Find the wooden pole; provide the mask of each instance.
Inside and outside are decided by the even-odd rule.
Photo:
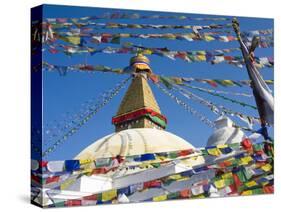
[[[255,99],[259,114],[262,128],[266,126],[265,112],[264,114],[265,109],[264,107],[263,100],[260,96],[256,91],[255,86],[253,83],[253,80],[251,79],[250,70],[251,67],[250,67],[248,62],[253,62],[254,58],[254,51],[257,46],[259,42],[259,39],[256,37],[254,37],[252,41],[252,44],[250,48],[246,48],[248,49],[248,54],[241,50],[246,66],[249,77],[251,81],[251,85]],[[232,23],[233,28],[237,36],[237,38],[240,44],[241,45],[243,41],[242,40],[239,23],[237,19],[235,18],[233,18]]]

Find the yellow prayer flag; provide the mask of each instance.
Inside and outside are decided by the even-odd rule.
[[[233,177],[232,174],[232,172],[228,172],[230,173],[226,173],[222,175],[222,178],[225,179],[229,179]]]
[[[115,189],[111,190],[110,190],[102,193],[102,201],[107,201],[111,200],[116,197],[117,197],[117,190]]]
[[[178,181],[182,181],[191,179],[188,177],[183,177],[181,178],[176,180]]]
[[[221,153],[219,149],[217,148],[209,148],[211,149],[207,149],[207,152],[211,155],[216,156],[220,156]]]
[[[250,181],[250,182],[245,183],[246,186],[250,188],[251,187],[256,186],[258,184],[254,181]]]
[[[80,164],[80,165],[84,165],[92,162],[92,160],[90,159],[81,159],[79,160]]]
[[[220,82],[224,85],[228,85],[231,86],[235,85],[232,80],[223,80]]]
[[[63,40],[70,43],[75,45],[79,45],[80,43],[80,37],[78,36],[70,36],[68,37],[63,37],[65,38],[61,40]]]
[[[271,170],[272,168],[273,167],[269,164],[267,164],[263,166],[260,168],[266,172]]]
[[[253,194],[252,190],[247,190],[245,191],[244,191],[240,194],[244,196],[248,195],[252,195]]]
[[[241,165],[246,165],[253,160],[251,156],[247,156],[245,157],[244,157],[240,159]]]
[[[206,61],[206,56],[204,55],[198,55],[196,56],[198,61]]]
[[[211,41],[216,39],[211,36],[207,35],[205,35],[204,38],[206,41]]]
[[[167,157],[163,156],[157,156],[157,160],[158,159],[162,161],[167,159]]]
[[[206,55],[206,51],[204,51],[200,50],[202,51],[197,51],[197,54],[200,55]]]
[[[169,176],[169,179],[178,180],[182,178],[183,177],[179,174],[175,174],[177,175],[173,175]]]
[[[183,84],[182,78],[178,77],[173,77],[172,80],[177,84]]]
[[[159,195],[161,196],[153,197],[153,201],[162,201],[167,200],[167,195]]]
[[[214,182],[214,183],[216,187],[216,188],[220,189],[224,187],[225,187],[225,183],[224,179],[220,179],[222,180],[218,180]]]

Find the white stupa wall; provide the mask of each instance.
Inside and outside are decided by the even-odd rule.
[[[113,188],[113,183],[111,178],[93,175],[91,176],[83,176],[81,177],[79,183],[78,181],[79,186],[77,187],[78,189],[77,191],[85,192],[98,193],[102,191],[104,191],[109,190]]]
[[[213,133],[208,139],[206,147],[207,146],[215,146],[223,144],[228,144],[241,142],[245,136],[244,132],[238,128],[233,127],[233,121],[229,118],[225,116],[221,116],[223,117],[219,117],[214,123],[216,128]]]
[[[125,187],[129,185],[130,185],[146,181],[150,181],[156,179],[175,173],[175,166],[177,165],[172,164],[164,167],[161,167],[157,169],[148,170],[137,173],[130,175],[125,176],[117,178],[115,178],[113,182],[113,186],[116,188]]]

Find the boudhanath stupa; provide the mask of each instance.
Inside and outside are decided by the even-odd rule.
[[[165,127],[167,122],[166,117],[162,114],[159,106],[147,81],[149,74],[152,74],[148,58],[142,55],[138,55],[130,59],[130,65],[134,77],[122,101],[117,113],[113,118],[113,122],[115,125],[115,132],[96,141],[78,154],[75,159],[93,159],[115,157],[119,156],[124,157],[154,153],[169,152],[187,149],[194,149],[193,145],[187,141],[169,132],[165,131]],[[143,182],[143,180],[152,180],[185,170],[195,165],[204,163],[203,157],[197,157],[183,163],[177,163],[165,168],[154,171],[149,170],[145,171],[141,168],[136,168],[127,170],[123,168],[108,172],[104,178],[91,183],[96,178],[84,176],[80,181],[80,191],[87,192],[105,190],[111,188],[115,188],[124,187],[133,184]],[[157,193],[161,194],[165,190],[153,191],[153,194],[139,195],[136,197],[131,197],[135,200],[141,200]]]
[[[256,167],[250,152],[247,152],[252,145],[241,130],[233,127],[233,122],[225,115],[215,121],[215,132],[208,138],[207,147],[195,148],[191,143],[180,137],[165,130],[167,125],[167,118],[162,114],[159,106],[148,83],[149,76],[153,74],[149,64],[149,59],[139,53],[130,59],[130,66],[133,78],[131,83],[121,102],[116,115],[112,117],[112,122],[115,126],[115,132],[97,140],[77,154],[73,160],[65,161],[51,161],[45,166],[50,176],[46,174],[46,181],[39,195],[32,200],[46,207],[62,205],[66,206],[112,203],[123,203],[147,201],[159,201],[167,199],[228,196],[235,196],[248,191],[249,186],[240,191],[234,173],[242,171],[236,163],[243,165],[252,165],[242,170],[249,170],[244,182],[251,182],[258,173],[257,170],[261,167]],[[269,164],[264,163],[263,171],[268,173],[264,182],[272,180],[270,175],[271,169]],[[34,171],[39,166],[34,160],[33,165]],[[59,178],[53,178],[57,175],[49,173],[60,173]],[[269,156],[263,155],[265,160]]]

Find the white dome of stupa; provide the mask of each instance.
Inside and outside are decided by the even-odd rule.
[[[185,140],[169,132],[153,128],[135,128],[131,129],[128,129],[113,133],[98,140],[81,151],[74,159],[89,159],[93,160],[119,156],[131,156],[149,153],[158,153],[176,151],[180,150],[195,149],[195,147]],[[83,176],[76,186],[80,191],[87,192],[91,192],[127,186],[131,184],[147,181],[184,171],[189,170],[191,167],[204,164],[204,158],[196,153],[193,153],[194,157],[189,157],[178,160],[172,161],[160,168],[154,169],[151,167],[136,167],[132,169],[127,169],[126,166],[138,164],[140,162],[127,162],[115,170],[112,170],[104,174],[89,176]]]
[[[238,128],[233,127],[233,121],[229,118],[225,116],[221,116],[214,122],[216,128],[214,132],[209,138],[207,144],[207,146],[214,146],[222,144],[226,144],[237,143],[242,141],[245,135],[243,131],[242,131]]]
[[[114,157],[118,155],[123,156],[127,156],[138,155],[148,153],[154,153],[174,151],[180,150],[191,149],[195,147],[185,140],[173,134],[166,131],[157,129],[149,128],[133,128],[113,133],[102,138],[96,141],[80,152],[75,158],[78,159],[92,159]]]

